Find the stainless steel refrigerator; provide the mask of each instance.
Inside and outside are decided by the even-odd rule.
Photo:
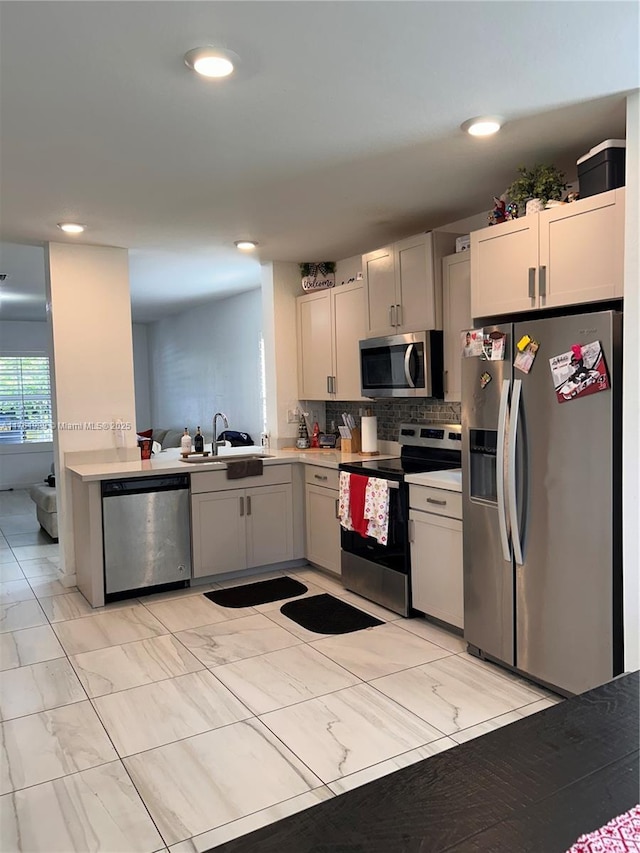
[[[504,663],[567,694],[579,693],[609,680],[622,671],[621,430],[621,390],[622,314],[614,310],[533,320],[484,327],[484,340],[492,332],[504,334],[504,360],[488,360],[486,354],[462,359],[464,599],[464,634],[472,652]],[[593,342],[600,342],[606,380],[599,380],[587,370],[579,371],[561,390],[556,390],[549,360]],[[527,337],[539,346],[528,374],[512,366]]]

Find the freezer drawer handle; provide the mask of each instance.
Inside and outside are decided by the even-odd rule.
[[[505,439],[507,430],[508,410],[508,402],[510,381],[506,378],[502,384],[498,422],[498,436],[496,454],[497,506],[500,536],[504,560],[508,562],[511,558],[511,554],[507,528],[506,507],[504,484],[505,471],[504,466]]]
[[[432,498],[428,497],[430,498],[427,498],[427,503],[435,504],[441,506],[446,506],[447,502],[446,500],[440,500]]]
[[[523,558],[518,519],[516,480],[516,449],[522,381],[517,378],[514,383],[509,429],[508,450],[508,478],[509,510],[514,556],[517,565],[523,565]]]
[[[529,267],[528,271],[529,299],[535,299],[535,267]]]

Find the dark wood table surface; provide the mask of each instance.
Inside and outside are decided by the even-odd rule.
[[[639,803],[639,676],[636,672],[429,758],[280,821],[214,848],[217,853],[438,853],[442,851],[496,853],[563,853],[584,833],[590,832]]]

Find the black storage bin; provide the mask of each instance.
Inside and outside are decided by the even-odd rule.
[[[577,165],[580,198],[584,198],[617,188],[625,185],[625,157],[626,149],[623,147],[611,146],[597,153]]]

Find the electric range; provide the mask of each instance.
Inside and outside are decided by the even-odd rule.
[[[400,457],[380,460],[372,457],[359,462],[341,463],[338,469],[349,473],[386,480],[389,488],[389,522],[387,542],[384,546],[371,537],[363,537],[358,532],[341,529],[341,566],[342,582],[347,589],[404,616],[411,614],[411,557],[409,539],[409,488],[405,480],[405,475],[457,468],[461,467],[462,434],[460,425],[428,422],[402,424],[399,431]]]

